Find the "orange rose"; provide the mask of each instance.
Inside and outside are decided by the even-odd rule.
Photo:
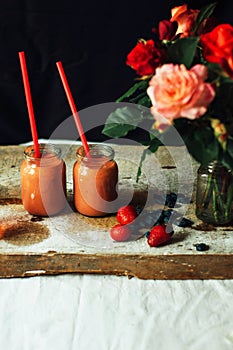
[[[196,21],[197,16],[200,11],[196,10],[188,9],[186,3],[185,5],[179,6],[176,7],[171,10],[171,14],[172,16],[170,20],[172,22],[176,21],[178,23],[178,27],[175,35],[180,34],[180,37],[185,37],[194,35],[193,34],[193,28]]]
[[[205,59],[210,62],[217,63],[224,69],[231,78],[233,78],[233,26],[229,24],[221,24],[214,28],[211,32],[204,34],[200,35],[201,44],[203,48],[203,54]]]

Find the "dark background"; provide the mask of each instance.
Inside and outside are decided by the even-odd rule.
[[[58,59],[62,61],[75,101],[79,110],[101,103],[112,102],[131,86],[136,75],[125,63],[126,55],[135,45],[139,38],[150,39],[152,26],[157,26],[159,20],[170,18],[170,11],[173,6],[183,5],[183,1],[164,1],[156,2],[151,0],[118,2],[100,1],[95,2],[74,0],[0,0],[0,118],[1,122],[0,133],[0,144],[16,144],[31,140],[31,136],[18,55],[19,51],[25,51],[39,138],[48,138],[56,127],[71,114],[55,64]],[[219,1],[215,13],[221,22],[227,22],[232,24],[232,0]],[[87,136],[89,140],[96,141],[105,140],[101,132],[102,126],[88,132]],[[199,8],[211,1],[186,1],[190,8]],[[100,124],[105,122],[107,115],[97,115]]]

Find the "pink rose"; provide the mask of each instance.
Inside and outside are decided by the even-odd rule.
[[[204,65],[198,64],[194,66],[188,71],[184,65],[165,64],[162,66],[157,68],[155,74],[150,81],[147,91],[152,103],[151,112],[158,124],[172,124],[173,119],[181,118],[196,119],[205,114],[209,105],[215,97],[215,91],[211,84],[205,82],[208,73],[207,69]]]

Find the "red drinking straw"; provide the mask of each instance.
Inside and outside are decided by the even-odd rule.
[[[77,109],[74,102],[70,88],[64,71],[61,61],[57,62],[56,63],[63,85],[69,104],[73,115],[74,117],[75,123],[77,127],[86,155],[88,156],[89,154],[89,147],[84,133],[80,119],[78,113]]]
[[[30,123],[31,130],[34,147],[35,157],[40,157],[40,150],[38,140],[36,125],[33,107],[29,81],[28,76],[26,64],[25,56],[24,52],[19,52],[19,56],[22,74],[24,87],[27,105]]]

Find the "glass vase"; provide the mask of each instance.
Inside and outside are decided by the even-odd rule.
[[[233,176],[232,171],[227,168],[219,161],[215,161],[205,166],[200,166],[198,170],[197,181],[196,204],[196,216],[204,222],[215,225],[223,225],[228,223],[233,220],[233,208],[232,204],[233,200]]]

